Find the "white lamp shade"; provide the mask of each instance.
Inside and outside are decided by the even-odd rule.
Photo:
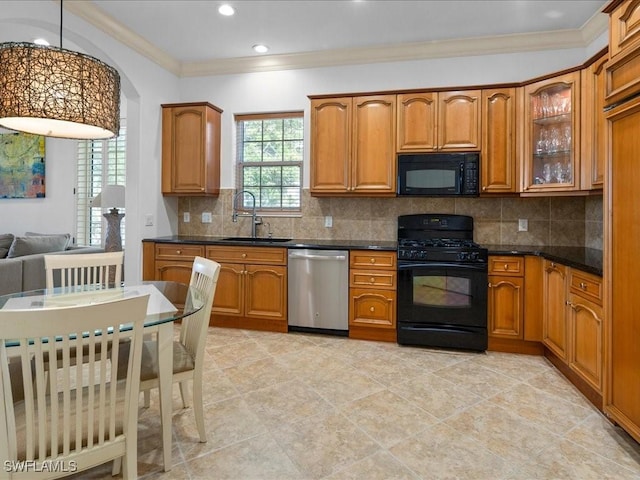
[[[125,187],[120,185],[107,185],[103,187],[102,192],[97,195],[92,201],[91,205],[92,207],[111,208],[118,208],[125,207]]]

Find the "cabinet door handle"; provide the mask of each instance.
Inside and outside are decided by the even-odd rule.
[[[242,258],[246,258],[247,256],[247,254],[246,253],[242,253],[241,256]]]
[[[371,258],[370,261],[371,264],[374,264],[376,262],[375,258]]]
[[[588,285],[584,282],[581,282],[580,285],[579,285],[582,290],[586,290],[587,286]]]
[[[182,251],[181,250],[177,250],[176,253],[177,255],[181,255],[182,253]]]
[[[482,188],[483,191],[486,191],[487,189],[486,185],[485,187],[484,185]]]
[[[375,283],[375,277],[371,277],[370,279],[370,283],[373,283],[371,284]]]
[[[508,264],[504,264],[504,269],[505,271],[509,269],[509,268]]]
[[[370,312],[374,312],[375,310],[376,309],[372,306],[371,308],[370,306]]]

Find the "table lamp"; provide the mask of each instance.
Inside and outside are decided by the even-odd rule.
[[[122,251],[121,226],[121,221],[125,214],[118,211],[118,208],[125,206],[125,187],[120,185],[105,185],[102,190],[92,201],[91,207],[110,208],[109,212],[103,214],[107,222],[107,232],[105,242],[105,252]]]

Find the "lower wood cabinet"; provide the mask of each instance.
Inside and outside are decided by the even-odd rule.
[[[188,284],[190,280],[194,257],[199,256],[204,256],[204,246],[198,245],[162,244],[155,244],[155,253],[154,251],[155,265],[153,279],[165,281],[174,281]]]
[[[603,376],[603,334],[604,322],[602,278],[561,264],[545,260],[544,277],[544,295],[545,305],[543,321],[543,343],[548,350],[545,355],[593,404],[602,410]]]
[[[565,362],[567,358],[568,334],[566,297],[567,293],[567,267],[545,259],[544,266],[543,286],[544,294],[543,327],[543,344],[559,358]]]
[[[350,273],[349,338],[390,341],[395,342],[397,337],[396,326],[396,252],[359,251],[355,250],[350,252]]]
[[[524,302],[524,258],[512,256],[492,256],[489,260],[488,307],[488,332],[490,336],[517,339],[521,340],[523,336]]]
[[[507,255],[490,255],[489,259],[488,272],[488,309],[487,313],[488,327],[488,350],[540,355],[544,352],[541,343],[541,319],[540,306],[542,302],[542,287],[537,285],[542,282],[542,277],[539,273],[542,260],[538,257]]]
[[[603,324],[604,314],[602,300],[602,279],[598,277],[571,268],[570,274],[568,299],[569,331],[569,341],[570,345],[568,359],[569,366],[598,392],[602,392],[603,382],[602,374],[603,368]]]
[[[287,321],[287,250],[283,248],[273,248],[222,246],[207,246],[206,257],[221,263],[221,268],[212,310],[212,325],[227,327],[286,332],[288,328]]]

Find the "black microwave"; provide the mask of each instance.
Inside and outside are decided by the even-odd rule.
[[[471,197],[479,195],[479,168],[480,154],[476,153],[442,153],[398,154],[398,171],[397,192],[398,196],[464,196]]]

